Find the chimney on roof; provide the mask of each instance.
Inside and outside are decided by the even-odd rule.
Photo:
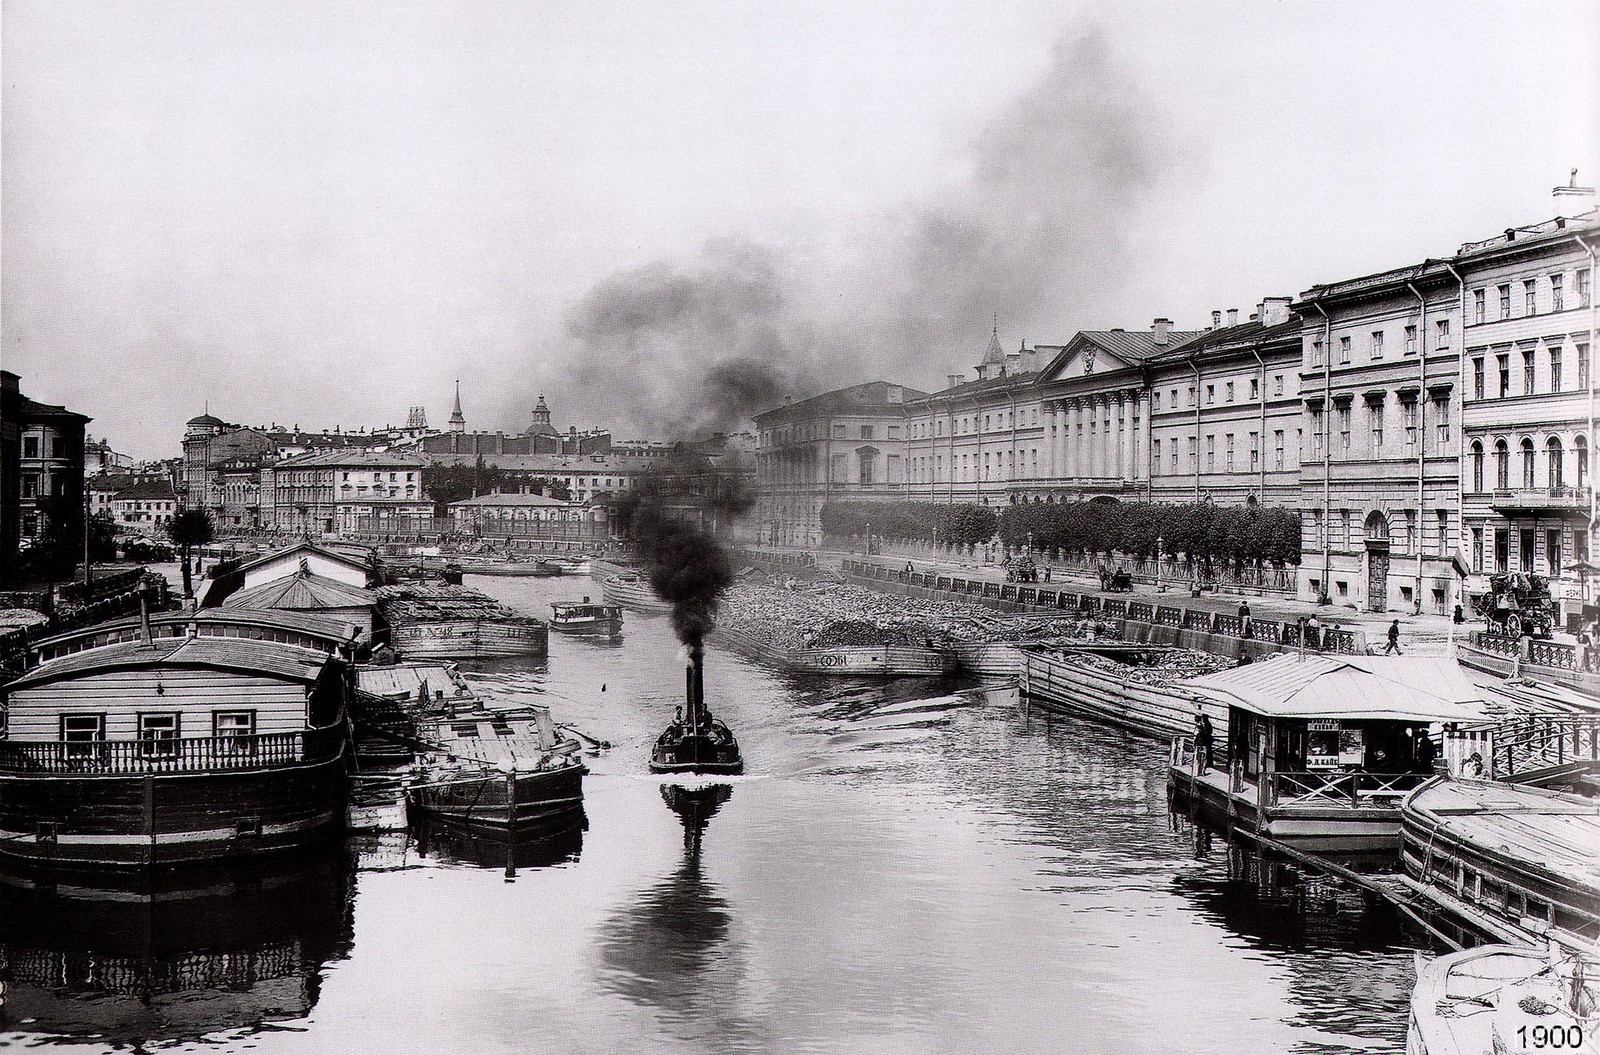
[[[1238,325],[1239,317],[1239,309],[1236,308],[1227,310],[1227,326],[1233,327]]]
[[[1022,356],[1020,352],[1007,354],[1005,360],[1004,376],[1014,376],[1021,372],[1021,366]]]
[[[1288,297],[1268,297],[1263,299],[1258,308],[1261,323],[1265,326],[1278,325],[1289,321],[1292,298]]]
[[[1153,343],[1158,346],[1164,346],[1169,344],[1173,321],[1163,317],[1159,317],[1153,320],[1152,329]]]
[[[953,388],[958,386],[963,383],[963,374],[947,374],[948,387]]]
[[[1219,329],[1221,325],[1222,314],[1220,310],[1212,310],[1212,319],[1211,330]]]

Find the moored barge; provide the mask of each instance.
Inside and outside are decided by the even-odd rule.
[[[379,588],[379,608],[389,626],[389,643],[402,659],[450,659],[545,655],[548,646],[547,627],[543,620],[522,614],[471,588],[444,584],[408,583]]]
[[[319,648],[316,633],[296,637],[285,627],[279,633],[292,641],[200,636],[156,637],[147,629],[135,640],[121,640],[121,633],[75,635],[76,649],[40,663],[4,687],[7,723],[0,744],[0,857],[57,865],[145,867],[249,856],[304,845],[342,828],[347,787],[348,707],[352,685],[345,657]]]

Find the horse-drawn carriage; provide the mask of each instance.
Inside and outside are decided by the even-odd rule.
[[[1483,616],[1490,631],[1516,637],[1526,635],[1536,638],[1550,637],[1555,623],[1555,606],[1552,600],[1547,579],[1541,575],[1514,573],[1491,575],[1489,590],[1473,600],[1477,615]]]
[[[1133,588],[1133,576],[1124,569],[1114,569],[1102,564],[1099,568],[1099,575],[1102,590],[1110,592],[1131,592]]]

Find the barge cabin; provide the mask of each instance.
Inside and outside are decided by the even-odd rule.
[[[1403,797],[1433,775],[1438,724],[1482,720],[1484,691],[1470,681],[1453,660],[1404,657],[1307,657],[1285,655],[1183,682],[1197,697],[1229,708],[1227,742],[1212,768],[1197,756],[1193,735],[1174,739],[1168,781],[1175,791],[1226,823],[1314,852],[1398,851]]]
[[[296,636],[279,616],[266,626],[236,628],[278,638],[153,634],[148,626],[132,641],[122,631],[78,634],[68,647],[44,643],[54,655],[4,686],[4,724],[0,737],[0,856],[43,864],[138,868],[242,857],[297,847],[340,830],[344,818],[351,672],[344,655],[327,647],[319,624]]]

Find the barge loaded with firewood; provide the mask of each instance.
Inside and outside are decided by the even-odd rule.
[[[0,740],[0,856],[49,865],[145,867],[244,857],[297,847],[342,830],[347,790],[348,707],[354,687],[347,652],[325,621],[249,612],[236,622],[225,613],[208,614],[205,620],[163,621],[161,636],[148,620],[136,630],[124,624],[73,634],[68,641],[39,643],[33,666],[3,688],[7,722]]]
[[[389,645],[404,659],[458,659],[545,655],[548,647],[548,628],[543,620],[516,611],[475,590],[463,586],[437,583],[413,582],[379,587],[378,607],[389,628]]]

